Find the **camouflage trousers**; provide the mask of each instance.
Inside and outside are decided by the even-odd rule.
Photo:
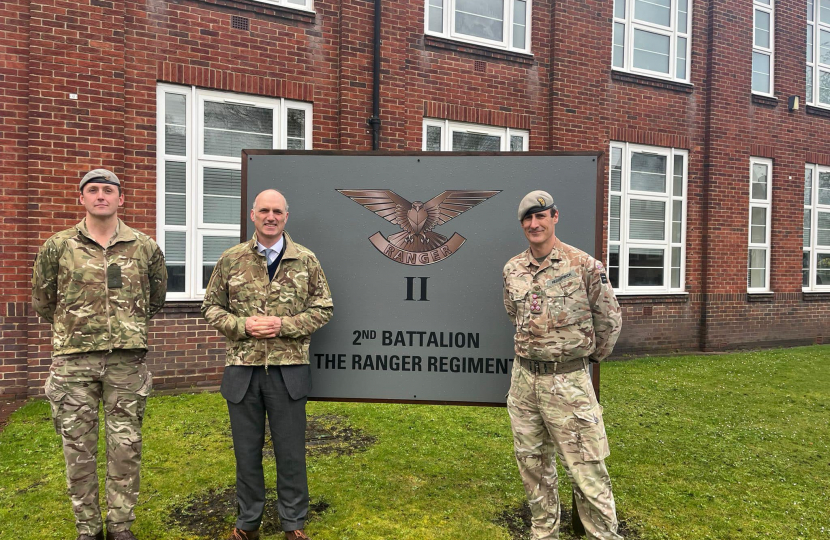
[[[603,459],[610,454],[602,416],[602,408],[598,403],[586,369],[560,374],[535,374],[515,361],[513,367],[511,385],[507,401],[514,439],[514,451],[532,515],[532,536],[534,540],[555,540],[559,538],[560,506],[555,453],[560,458],[572,485],[579,514],[589,539],[623,540],[619,533],[611,482]]]
[[[50,403],[56,431],[62,438],[66,469],[68,493],[72,502],[78,534],[94,535],[102,530],[102,517],[99,502],[99,485],[97,473],[97,462],[99,427],[99,403],[103,402],[105,421],[107,472],[106,478],[107,530],[113,533],[128,530],[135,519],[134,510],[139,492],[142,439],[141,429],[147,396],[152,388],[152,379],[144,360],[146,350],[132,349],[54,356],[45,388],[46,396]]]

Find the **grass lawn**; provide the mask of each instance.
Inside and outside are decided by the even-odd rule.
[[[635,538],[643,540],[766,539],[830,539],[830,345],[708,356],[648,358],[602,364],[602,400],[612,453],[607,462],[613,480],[618,512]],[[499,522],[499,516],[520,511],[524,497],[512,453],[512,443],[506,409],[319,402],[308,404],[320,445],[309,457],[309,478],[313,512],[306,529],[315,540],[509,540],[518,538]],[[142,488],[134,531],[141,540],[221,538],[215,531],[233,523],[234,463],[225,401],[217,394],[151,397],[146,420]],[[0,539],[75,539],[58,436],[53,431],[47,403],[36,400],[15,413],[0,437]],[[274,486],[273,458],[266,456],[266,485]],[[562,487],[562,499],[567,507],[571,499],[569,486]],[[271,532],[264,540],[283,538]]]

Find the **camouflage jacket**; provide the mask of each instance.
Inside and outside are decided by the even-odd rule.
[[[503,269],[504,291],[504,305],[515,327],[514,346],[516,355],[535,360],[560,362],[587,357],[594,361],[601,361],[611,353],[621,328],[621,315],[619,306],[602,264],[582,251],[557,240],[550,256],[539,265],[529,249],[509,260]]]
[[[207,288],[202,306],[202,313],[208,322],[228,338],[226,365],[280,365],[307,364],[311,334],[329,321],[333,311],[333,303],[326,279],[318,260],[310,250],[292,241],[285,232],[285,251],[273,279],[270,283],[264,254],[258,254],[256,234],[251,240],[229,249],[223,253],[216,265]],[[246,334],[245,323],[248,316],[277,316],[281,318],[281,328],[278,337],[266,339],[256,339]]]
[[[167,272],[162,251],[152,238],[129,227],[119,220],[115,235],[105,248],[93,240],[83,220],[76,226],[58,233],[47,240],[38,252],[33,269],[32,292],[34,308],[43,318],[52,323],[53,337],[53,355],[60,355],[116,349],[146,349],[148,320],[163,307],[167,285]]]

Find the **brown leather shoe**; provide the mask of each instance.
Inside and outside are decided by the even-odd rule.
[[[259,530],[247,531],[234,527],[231,535],[228,540],[255,540],[260,538]]]
[[[104,533],[103,531],[99,531],[96,535],[80,534],[77,538],[76,540],[105,540]]]
[[[124,531],[114,532],[107,531],[106,540],[138,540],[131,531],[128,530]]]
[[[285,534],[286,540],[310,540],[310,538],[305,534],[303,529],[292,531],[286,531]]]

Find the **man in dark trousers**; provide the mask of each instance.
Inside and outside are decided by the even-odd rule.
[[[220,392],[228,403],[236,461],[238,517],[229,540],[257,539],[265,502],[265,489],[262,462],[266,415],[270,427],[277,467],[278,513],[287,540],[309,539],[303,530],[309,504],[305,457],[306,401],[310,389],[309,346],[311,334],[328,322],[332,315],[333,305],[327,281],[318,260],[310,250],[294,242],[284,230],[288,215],[288,205],[283,195],[275,190],[265,190],[256,197],[250,216],[257,230],[252,239],[227,250],[218,261],[206,291],[202,311],[207,321],[228,338],[227,359]]]

